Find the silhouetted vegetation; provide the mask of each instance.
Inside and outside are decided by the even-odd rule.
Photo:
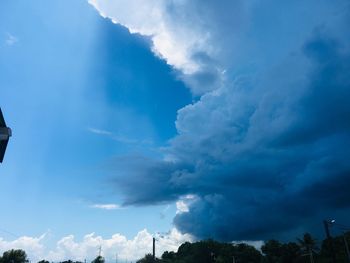
[[[145,257],[137,261],[137,263],[153,263],[155,262],[153,258],[152,254],[146,254]],[[158,259],[156,259],[156,262],[162,262]]]
[[[19,250],[21,249],[16,250],[12,249],[13,250],[5,251],[3,254],[0,258],[0,263],[25,263],[30,261],[27,258],[26,252],[23,250]]]
[[[216,241],[211,240],[201,241],[193,243],[186,242],[180,246],[177,252],[164,252],[161,258],[156,260],[156,262],[163,263],[240,263],[317,263],[331,263],[331,253],[329,240],[325,240],[320,243],[307,232],[302,238],[298,238],[295,242],[289,242],[285,243],[275,240],[266,241],[260,250],[250,245],[244,244],[221,243]],[[349,263],[347,256],[345,244],[343,235],[333,238],[334,249],[336,254],[336,263]],[[143,258],[136,262],[140,263],[154,263],[152,255],[148,254]],[[350,241],[350,232],[348,232],[345,237]]]
[[[98,256],[91,262],[94,263],[104,263],[105,261],[105,260],[102,256]]]

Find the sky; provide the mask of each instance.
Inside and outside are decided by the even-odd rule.
[[[0,170],[0,219],[0,252],[13,247],[24,248],[33,260],[94,259],[100,245],[107,260],[134,260],[151,251],[152,235],[158,238],[158,255],[165,250],[176,250],[181,242],[209,238],[227,242],[245,240],[258,244],[268,239],[292,240],[307,231],[323,238],[322,220],[332,218],[345,225],[350,219],[350,151],[350,33],[347,28],[350,21],[350,4],[348,0],[300,0],[289,2],[274,0],[200,0],[58,0],[44,1],[4,0],[0,4],[0,105],[13,134]]]

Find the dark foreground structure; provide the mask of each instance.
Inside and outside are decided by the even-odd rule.
[[[9,139],[12,135],[12,132],[10,128],[6,126],[6,124],[0,107],[0,163],[4,162],[3,161],[7,146]]]

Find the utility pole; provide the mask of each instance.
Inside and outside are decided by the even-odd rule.
[[[236,263],[235,258],[236,257],[232,256],[232,260],[234,260],[231,262]]]
[[[153,260],[155,263],[155,239],[153,236]]]
[[[350,253],[348,243],[346,238],[346,234],[344,231],[343,236],[343,237],[345,245],[347,255],[349,263],[350,263]]]
[[[118,263],[118,254],[116,252],[116,263]]]
[[[326,235],[330,245],[331,254],[332,258],[332,263],[336,263],[336,258],[334,249],[333,242],[332,238],[330,234],[329,225],[333,223],[333,219],[331,222],[326,220],[323,221],[324,224]]]

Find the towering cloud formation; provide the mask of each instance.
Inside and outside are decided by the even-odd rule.
[[[200,238],[211,237],[223,240],[258,239],[269,237],[284,237],[293,233],[321,229],[321,220],[333,216],[343,220],[350,219],[350,149],[350,34],[346,27],[350,21],[350,7],[347,0],[315,0],[286,2],[274,0],[264,1],[226,1],[192,0],[124,1],[90,0],[100,13],[138,33],[148,36],[153,40],[153,51],[176,69],[195,95],[200,95],[200,100],[179,110],[176,125],[178,133],[164,149],[164,160],[150,160],[145,157],[120,157],[118,175],[129,174],[116,182],[124,193],[126,204],[151,204],[179,200],[187,207],[176,215],[174,222],[181,231],[190,233]]]

